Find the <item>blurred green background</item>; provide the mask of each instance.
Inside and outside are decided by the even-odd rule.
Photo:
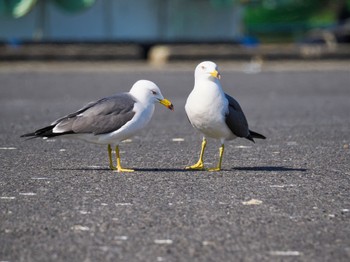
[[[128,0],[0,0],[0,39],[19,39],[46,40],[53,41],[62,39],[67,40],[77,38],[95,40],[119,40],[178,41],[182,40],[191,41],[221,40],[230,41],[250,38],[261,43],[282,42],[293,42],[303,38],[306,33],[314,28],[323,29],[332,29],[344,23],[349,22],[350,10],[350,0]]]
[[[328,28],[344,22],[349,17],[350,9],[350,0],[265,0],[240,1],[243,3],[246,2],[246,7],[244,17],[245,30],[247,34],[258,36],[263,42],[270,41],[290,41],[301,36],[307,31],[314,28]],[[216,0],[220,2],[225,0]]]

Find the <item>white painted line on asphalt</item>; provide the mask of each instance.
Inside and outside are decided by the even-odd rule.
[[[116,206],[130,206],[133,204],[131,203],[115,203]]]
[[[19,193],[19,195],[28,196],[33,196],[38,195],[36,193],[32,192],[26,192],[22,193]]]
[[[183,138],[172,138],[172,141],[175,142],[182,142],[186,140]]]
[[[271,188],[281,188],[290,187],[294,187],[297,185],[293,184],[288,184],[290,185],[270,185]]]
[[[259,205],[263,203],[263,201],[256,199],[252,199],[248,201],[243,201],[242,204],[245,205]]]
[[[128,238],[128,236],[115,236],[114,239],[117,240],[126,241]]]
[[[108,204],[106,203],[101,203],[101,206],[108,206]]]
[[[17,197],[13,197],[3,196],[4,197],[0,197],[0,199],[8,200],[12,200],[16,198]]]
[[[33,177],[30,179],[35,180],[48,180],[51,178],[41,177]]]
[[[0,147],[0,150],[14,150],[18,148],[12,147]]]
[[[270,253],[269,251],[270,255],[275,256],[299,256],[302,254],[298,251],[270,251]]]
[[[58,151],[63,152],[67,151],[65,150],[67,149],[61,149]]]
[[[126,140],[121,141],[124,143],[130,143],[134,140],[130,139],[126,139]]]
[[[154,240],[154,243],[157,244],[172,244],[173,242],[173,240],[169,239],[158,239]]]
[[[88,231],[91,229],[89,227],[80,225],[75,225],[72,227],[70,228],[76,231]]]
[[[248,148],[252,148],[252,146],[251,146],[237,145],[239,146],[234,146],[234,148],[244,149]]]

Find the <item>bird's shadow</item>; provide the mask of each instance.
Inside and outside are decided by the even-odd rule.
[[[63,168],[53,168],[53,170],[60,171],[107,171],[116,172],[116,171],[106,167],[81,167],[77,168],[71,167],[65,167]],[[132,169],[136,172],[188,172],[189,170],[178,168],[134,168]]]
[[[254,171],[259,172],[257,171],[272,172],[305,172],[308,170],[304,168],[293,168],[282,166],[250,166],[252,167],[246,166],[248,167],[234,167],[230,169],[223,169],[220,171]],[[183,168],[134,168],[135,173],[136,172],[195,172],[199,170],[190,170]],[[52,170],[65,171],[69,171],[67,170],[74,171],[113,171],[109,168],[105,167],[82,167],[76,168],[65,167],[63,168],[55,168]],[[205,170],[200,170],[200,172],[207,171]]]

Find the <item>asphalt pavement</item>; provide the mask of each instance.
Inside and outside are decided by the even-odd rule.
[[[283,63],[272,69],[264,66],[260,73],[249,72],[239,66],[233,67],[228,61],[220,66],[224,90],[239,101],[246,115],[251,129],[266,136],[267,140],[256,140],[255,144],[242,138],[226,143],[222,172],[186,171],[184,167],[197,162],[201,141],[201,135],[196,133],[187,120],[184,109],[185,101],[193,86],[193,71],[195,63],[154,68],[146,65],[120,64],[104,66],[102,62],[95,64],[27,64],[18,66],[10,63],[0,68],[0,261],[257,261],[350,261],[350,68],[335,63],[315,69],[303,63],[285,67]],[[174,113],[158,104],[150,125],[137,136],[120,145],[123,166],[137,169],[135,173],[119,173],[109,170],[107,150],[105,146],[64,139],[43,140],[35,139],[26,141],[19,136],[45,126],[56,119],[78,109],[88,102],[117,92],[128,91],[137,79],[148,79],[157,83],[165,97],[172,101],[175,107]],[[219,141],[209,140],[204,163],[209,167],[217,164]]]

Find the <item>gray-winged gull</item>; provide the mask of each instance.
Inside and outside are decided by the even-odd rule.
[[[171,102],[163,97],[160,90],[156,84],[147,80],[138,80],[132,87],[129,92],[121,93],[92,102],[75,112],[65,116],[55,121],[50,125],[30,133],[22,135],[21,137],[29,137],[33,138],[40,137],[54,137],[61,136],[80,139],[88,142],[108,145],[109,164],[111,169],[120,172],[130,172],[134,170],[122,168],[120,161],[119,148],[118,146],[120,142],[133,136],[148,124],[153,114],[156,101],[173,110],[173,106]],[[113,166],[112,155],[112,144],[115,148],[117,165]]]
[[[222,159],[224,151],[224,141],[242,137],[250,140],[254,143],[254,138],[265,139],[265,136],[249,130],[246,118],[238,102],[233,98],[223,92],[219,79],[220,75],[216,64],[210,61],[206,61],[199,64],[195,70],[195,81],[194,88],[188,97],[186,102],[185,109],[190,122],[194,128],[200,131],[204,135],[199,159],[197,163],[185,169],[204,170],[203,157],[206,145],[206,137],[220,139],[221,145],[219,152],[219,161],[216,168],[207,169],[210,171],[217,171],[221,170]]]

